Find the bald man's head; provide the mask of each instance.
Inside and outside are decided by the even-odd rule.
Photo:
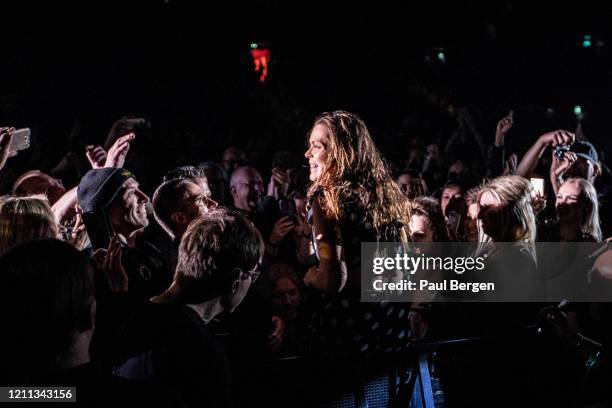
[[[232,174],[230,181],[230,191],[233,198],[234,206],[248,212],[252,212],[256,210],[260,203],[264,195],[264,186],[262,177],[258,170],[249,166],[238,167]]]

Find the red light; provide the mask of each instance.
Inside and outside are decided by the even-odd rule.
[[[261,83],[265,82],[268,75],[268,65],[270,61],[271,55],[270,50],[258,48],[259,49],[252,49],[251,52],[253,59],[256,74],[261,71],[259,78]]]

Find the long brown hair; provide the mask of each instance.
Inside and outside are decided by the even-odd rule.
[[[383,228],[396,222],[403,224],[402,241],[407,242],[409,233],[410,209],[408,200],[402,193],[399,187],[392,178],[390,173],[373,141],[365,124],[357,115],[344,111],[324,112],[317,117],[313,126],[322,125],[328,129],[330,142],[327,164],[319,179],[313,182],[308,189],[308,197],[312,198],[316,191],[322,191],[322,197],[320,203],[324,210],[340,221],[342,217],[340,206],[341,201],[349,196],[358,198],[368,217],[371,218],[374,229],[380,236]]]
[[[413,199],[410,204],[411,210],[413,215],[421,215],[427,217],[429,225],[433,233],[434,238],[434,242],[451,242],[452,240],[450,236],[446,222],[440,206],[439,200],[435,198],[427,196],[418,196]]]

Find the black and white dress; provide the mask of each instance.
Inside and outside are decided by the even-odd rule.
[[[410,303],[372,302],[361,302],[360,282],[349,278],[341,292],[332,296],[312,291],[308,293],[308,308],[311,314],[309,329],[311,351],[322,356],[343,357],[354,355],[371,355],[400,351],[409,345],[409,316]],[[341,242],[348,271],[354,271],[361,267],[361,242],[399,242],[401,226],[399,222],[384,228],[382,234],[376,233],[370,218],[358,199],[350,195],[342,200],[339,225]],[[312,211],[309,212],[309,221],[312,225]],[[314,199],[322,193],[317,193]]]

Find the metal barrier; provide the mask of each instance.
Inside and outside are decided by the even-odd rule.
[[[327,407],[356,408],[414,408],[418,407],[429,408],[435,408],[434,388],[432,384],[432,374],[430,368],[430,357],[436,352],[449,350],[454,351],[462,348],[482,344],[489,344],[500,341],[505,341],[505,338],[487,337],[465,337],[430,341],[414,341],[405,351],[377,355],[363,360],[363,373],[353,373],[362,380],[355,382],[354,387],[341,398],[323,405]],[[285,372],[281,365],[289,371],[303,370],[320,360],[302,356],[289,356],[270,361],[279,372]],[[528,326],[519,330],[520,333],[536,334],[536,326]],[[357,366],[353,361],[352,365]]]

